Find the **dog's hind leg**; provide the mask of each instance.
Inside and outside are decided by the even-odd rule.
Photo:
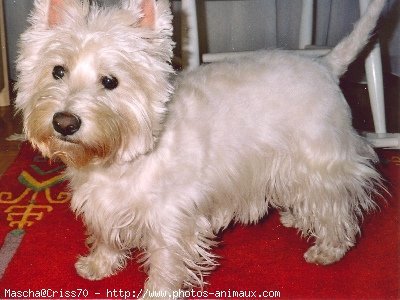
[[[284,221],[301,230],[304,235],[309,235],[315,239],[315,244],[304,255],[306,261],[318,264],[329,264],[340,260],[347,250],[355,244],[356,235],[360,232],[359,223],[362,213],[376,207],[371,197],[376,192],[374,184],[379,184],[379,176],[366,159],[361,157],[348,160],[334,160],[324,168],[310,170],[297,190],[297,201],[293,202],[291,218],[284,217]]]
[[[332,209],[327,210],[332,216],[318,215],[318,212],[314,212],[314,216],[310,220],[313,228],[308,230],[308,234],[311,234],[315,239],[315,244],[308,249],[304,255],[305,260],[310,263],[325,265],[333,263],[340,260],[344,255],[355,243],[356,234],[358,233],[359,229],[356,218],[352,217],[348,212],[344,211],[342,215],[336,214],[334,206]]]

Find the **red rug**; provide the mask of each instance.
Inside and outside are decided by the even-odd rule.
[[[362,227],[362,234],[356,246],[338,263],[328,266],[308,265],[303,258],[303,254],[312,242],[301,239],[295,230],[285,228],[280,224],[277,212],[273,210],[260,224],[252,226],[234,226],[222,233],[220,246],[215,251],[221,258],[219,267],[206,279],[209,283],[203,292],[197,291],[189,298],[201,298],[207,293],[210,298],[232,298],[237,295],[249,298],[296,298],[399,299],[400,293],[400,151],[379,150],[381,161],[379,168],[386,179],[392,196],[379,201],[380,210],[365,217]],[[0,251],[0,276],[4,272],[0,281],[0,298],[125,298],[138,297],[146,276],[134,260],[129,263],[128,267],[116,276],[95,282],[85,280],[76,275],[74,265],[77,255],[86,253],[84,229],[80,220],[75,218],[69,209],[70,195],[62,175],[63,165],[55,163],[49,163],[24,143],[15,162],[0,180],[0,242],[3,246]]]

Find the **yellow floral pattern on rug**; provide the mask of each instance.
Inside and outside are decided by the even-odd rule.
[[[31,226],[36,222],[42,220],[46,213],[52,212],[55,205],[67,203],[71,198],[71,193],[67,192],[59,186],[65,181],[62,171],[65,167],[59,163],[55,163],[51,165],[45,159],[40,156],[35,156],[33,162],[28,170],[23,170],[18,177],[19,191],[4,191],[0,190],[0,204],[3,208],[9,227],[21,230]]]

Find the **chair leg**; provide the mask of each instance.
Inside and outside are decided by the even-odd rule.
[[[370,101],[373,117],[375,132],[378,133],[386,133],[385,107],[383,85],[382,70],[381,53],[379,44],[376,44],[374,48],[367,58],[365,63],[365,67]]]
[[[374,48],[367,58],[365,64],[366,74],[371,107],[374,123],[375,133],[367,133],[366,136],[369,141],[376,147],[381,148],[391,148],[400,149],[400,133],[387,133],[386,129],[385,110],[382,71],[381,55],[379,43],[374,46]]]
[[[365,61],[365,66],[370,102],[373,118],[375,133],[366,133],[366,137],[375,147],[392,148],[400,149],[400,133],[396,133],[388,134],[386,129],[385,106],[384,99],[382,67],[380,45],[377,43]],[[359,5],[361,14],[365,12],[371,0],[359,0]]]
[[[182,21],[184,25],[182,26],[183,30],[182,35],[182,43],[183,45],[182,50],[182,55],[185,69],[194,69],[200,65],[199,44],[199,38],[197,21],[197,17],[196,0],[185,0],[181,2],[182,8]]]
[[[301,19],[299,37],[299,49],[303,49],[307,46],[311,45],[312,43],[313,21],[313,0],[302,0],[302,8]]]
[[[376,133],[386,133],[385,107],[384,102],[383,82],[382,75],[382,71],[381,54],[379,42],[378,42],[367,58],[365,62],[365,68],[372,112],[375,130]],[[363,14],[366,10],[371,0],[359,0],[360,14]]]

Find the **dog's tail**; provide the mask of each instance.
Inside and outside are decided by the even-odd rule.
[[[333,74],[339,77],[345,73],[349,64],[354,60],[368,42],[371,34],[376,25],[385,4],[386,0],[372,0],[364,14],[355,25],[354,30],[326,55],[322,59],[330,68]]]

